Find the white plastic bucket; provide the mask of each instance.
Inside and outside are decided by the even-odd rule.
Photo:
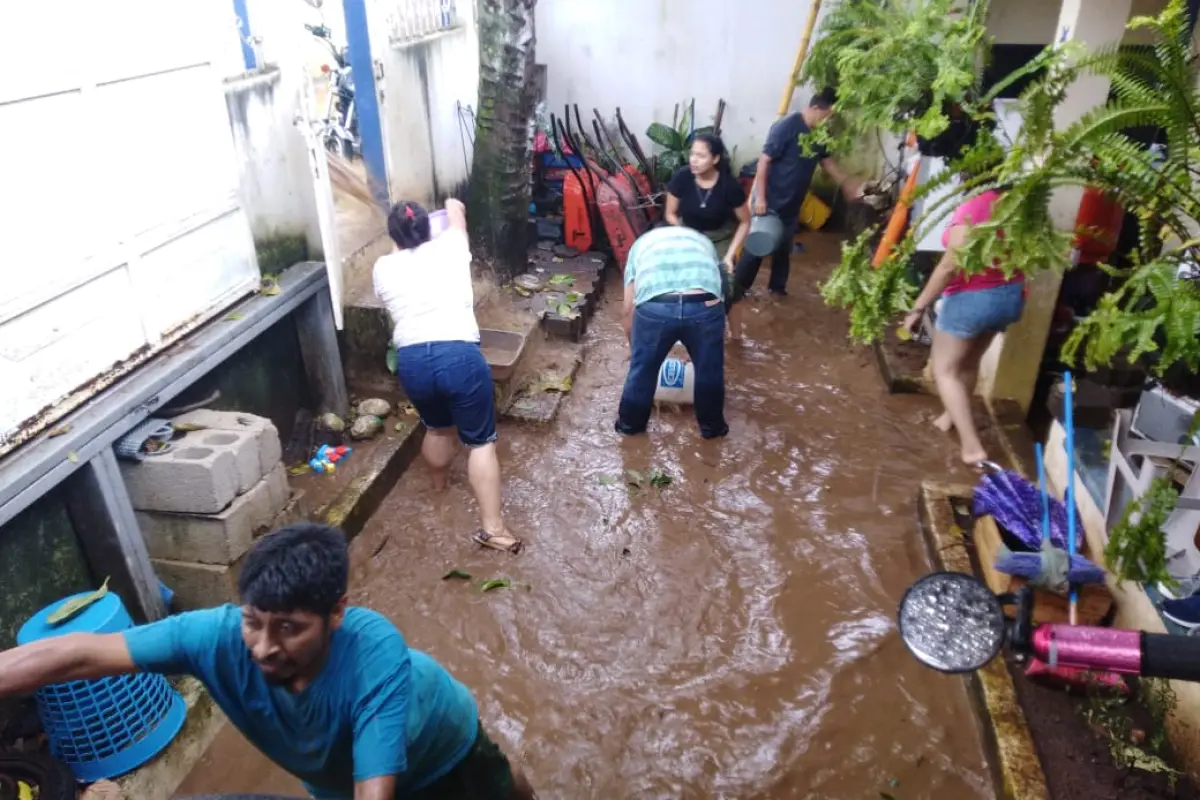
[[[658,402],[690,405],[694,403],[694,368],[692,363],[682,361],[676,358],[666,358],[660,368],[654,399]]]

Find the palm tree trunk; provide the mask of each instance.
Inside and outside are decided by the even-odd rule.
[[[474,252],[492,265],[498,275],[510,277],[526,270],[534,114],[535,59],[534,0],[477,0],[480,60],[479,106],[468,202],[471,240]]]

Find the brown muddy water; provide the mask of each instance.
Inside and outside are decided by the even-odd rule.
[[[931,430],[932,399],[887,395],[869,353],[847,344],[843,316],[824,308],[811,288],[833,250],[810,246],[810,255],[795,260],[789,299],[748,299],[747,343],[729,348],[727,413],[732,431],[725,441],[702,442],[689,412],[657,414],[649,435],[625,441],[611,429],[626,367],[615,282],[589,333],[585,365],[553,426],[542,429],[503,424],[500,437],[508,524],[525,535],[527,550],[518,557],[475,548],[467,540],[477,521],[461,461],[447,495],[434,495],[422,465],[410,469],[356,541],[352,601],[389,614],[413,647],[429,652],[475,692],[485,724],[545,798],[780,798],[968,800],[995,796],[964,680],[927,671],[908,656],[894,629],[895,606],[908,583],[930,569],[918,529],[915,499],[922,478],[960,478],[954,443]],[[227,729],[179,793],[269,791],[299,793],[299,787]],[[440,579],[450,568],[522,582],[530,587],[481,593],[471,585]],[[630,491],[606,478],[653,467],[675,478],[667,488]]]

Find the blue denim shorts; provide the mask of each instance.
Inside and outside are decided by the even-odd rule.
[[[490,369],[478,343],[459,341],[440,341],[407,346],[397,349],[397,373],[402,387],[428,429],[457,428],[458,438],[468,447],[482,446],[496,441],[495,397]]]
[[[960,292],[943,296],[937,305],[935,325],[936,329],[960,339],[969,340],[990,333],[1000,333],[1021,318],[1025,303],[1023,281],[990,288]]]

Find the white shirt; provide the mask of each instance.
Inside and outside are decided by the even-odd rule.
[[[397,348],[436,341],[455,341],[478,342],[480,338],[478,325],[474,315],[474,300],[471,273],[471,256],[466,232],[451,227],[438,237],[414,249],[393,252],[378,259],[373,270],[374,291],[387,309],[394,324],[393,341]]]

